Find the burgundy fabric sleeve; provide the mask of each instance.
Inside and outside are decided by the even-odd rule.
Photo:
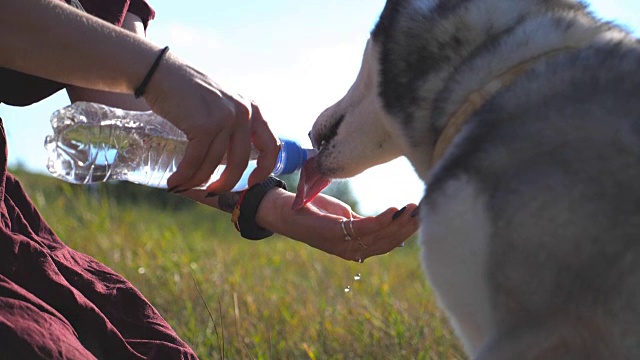
[[[145,0],[111,0],[107,1],[103,0],[79,0],[86,12],[100,18],[117,26],[121,26],[125,15],[128,12],[132,13],[140,17],[146,29],[148,22],[156,16],[154,11]]]
[[[44,220],[18,180],[8,172],[6,134],[0,118],[0,359],[63,360],[113,359],[118,360],[197,360],[197,356],[139,291],[128,281],[102,263],[65,245]],[[85,241],[95,241],[90,237]]]

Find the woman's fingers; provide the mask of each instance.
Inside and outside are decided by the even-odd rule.
[[[213,106],[217,110],[213,110],[210,119],[200,124],[196,121],[180,127],[189,139],[183,158],[176,171],[168,180],[168,187],[182,190],[197,187],[207,182],[226,154],[226,166],[219,179],[209,185],[206,190],[211,193],[222,193],[230,191],[237,184],[247,167],[251,151],[252,141],[259,153],[257,161],[257,168],[253,171],[249,180],[249,186],[265,180],[274,169],[279,150],[278,143],[275,137],[260,113],[256,105],[240,97],[232,97],[220,92],[221,97],[218,103]]]
[[[213,140],[202,137],[193,139],[188,142],[186,147],[184,156],[178,165],[177,169],[168,179],[167,184],[169,188],[182,189],[188,189],[196,187],[204,183],[213,172],[215,168],[221,161],[225,153],[228,142],[223,136],[219,136]]]
[[[227,164],[219,179],[208,186],[206,190],[210,193],[222,193],[231,191],[241,178],[247,166],[251,150],[250,133],[248,128],[235,130],[231,137],[227,152]]]
[[[249,178],[249,187],[263,181],[272,173],[275,167],[280,149],[279,142],[262,116],[259,108],[253,103],[251,103],[252,110],[251,115],[251,140],[255,148],[259,151],[259,155],[257,159],[257,167],[254,169]]]
[[[319,211],[330,214],[346,218],[351,218],[358,219],[363,217],[353,212],[349,205],[333,197],[325,195],[321,193],[315,199],[310,202],[307,206],[313,207]]]
[[[411,204],[399,210],[392,208],[375,217],[356,219],[348,222],[348,231],[352,238],[356,240],[356,246],[353,251],[351,260],[357,261],[361,262],[370,257],[385,254],[391,251],[400,245],[418,230],[419,225],[417,215],[417,204]]]
[[[247,166],[251,144],[253,115],[255,106],[240,96],[231,96],[205,74],[169,55],[158,69],[151,83],[145,98],[153,111],[170,121],[187,136],[188,142],[184,155],[175,172],[168,179],[168,187],[184,190],[200,186],[207,182],[226,154],[228,164],[220,179],[208,187],[208,191],[221,193],[231,190],[241,177]],[[263,181],[274,168],[263,170],[268,164],[259,167],[258,175]],[[256,137],[263,144],[268,144],[266,139],[271,138],[273,144],[277,143],[269,130],[267,136],[260,134]],[[271,149],[266,156],[267,162],[273,157],[273,165],[278,152]],[[263,125],[259,132],[263,132],[269,126]],[[263,122],[258,110],[257,117]]]

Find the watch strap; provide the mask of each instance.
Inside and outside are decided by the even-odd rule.
[[[239,209],[239,214],[237,223],[237,227],[243,237],[250,240],[260,240],[273,235],[273,232],[258,225],[255,220],[258,209],[264,197],[268,191],[275,187],[279,187],[287,191],[287,187],[285,182],[271,175],[266,181],[255,185],[247,190],[242,199]]]

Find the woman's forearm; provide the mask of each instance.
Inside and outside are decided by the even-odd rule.
[[[72,102],[81,101],[95,102],[127,110],[142,111],[148,111],[149,107],[144,99],[136,99],[133,95],[129,94],[117,93],[91,89],[71,85],[67,85],[66,89],[70,99]],[[121,28],[129,31],[142,38],[146,37],[145,29],[141,18],[134,14],[126,12]]]
[[[131,93],[143,78],[159,51],[159,47],[133,34],[94,17],[76,10],[58,1],[48,0],[0,0],[0,50],[0,66],[64,83],[94,89],[125,93]]]

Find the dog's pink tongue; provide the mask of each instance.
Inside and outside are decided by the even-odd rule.
[[[301,172],[296,194],[292,207],[292,209],[297,210],[303,207],[312,200],[326,187],[330,184],[331,180],[320,175],[316,166],[316,157],[307,160]]]

